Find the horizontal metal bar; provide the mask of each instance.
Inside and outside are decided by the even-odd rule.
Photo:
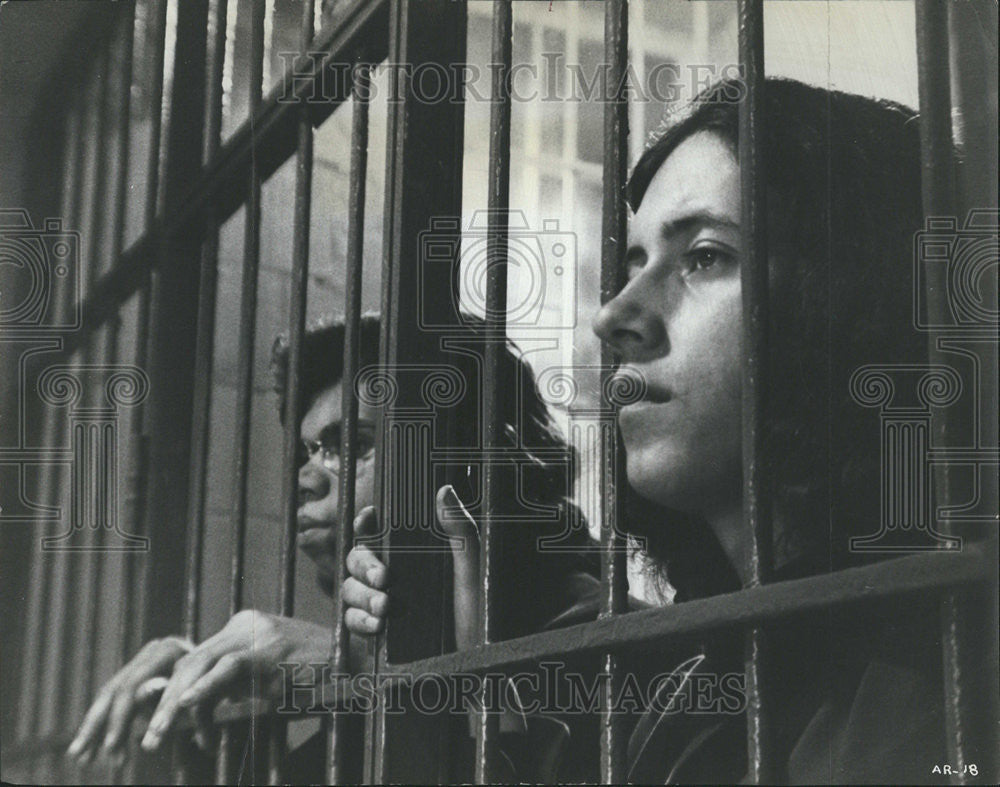
[[[859,602],[871,602],[919,592],[942,592],[961,585],[989,582],[997,557],[997,541],[992,539],[959,553],[947,552],[916,555],[834,573],[766,585],[668,607],[634,612],[441,656],[400,664],[386,665],[392,672],[412,674],[467,672],[515,668],[548,658],[557,658],[569,654],[592,654],[662,644],[665,639],[691,638],[733,627],[767,623]]]
[[[119,266],[96,282],[83,304],[83,324],[94,330],[117,312],[122,304],[141,284],[146,273],[161,262],[156,254],[159,240],[201,229],[207,206],[213,206],[215,220],[224,223],[248,197],[247,173],[253,156],[262,180],[266,180],[294,153],[298,140],[299,98],[307,96],[313,79],[319,79],[324,69],[334,62],[352,62],[358,50],[364,50],[366,59],[373,63],[383,60],[387,53],[386,29],[388,16],[388,0],[355,0],[342,14],[337,25],[325,31],[314,43],[315,53],[323,56],[307,60],[295,77],[289,73],[272,89],[256,114],[237,129],[168,215],[163,216],[124,252]],[[340,104],[346,96],[311,103],[311,118],[314,126],[320,125]],[[87,330],[67,335],[61,357],[67,357],[84,342]]]
[[[968,548],[965,552],[925,554],[895,559],[888,562],[805,579],[776,583],[670,607],[635,612],[418,661],[387,666],[386,685],[406,684],[425,676],[521,669],[543,660],[662,644],[701,636],[710,631],[788,619],[844,605],[873,602],[926,591],[946,593],[960,586],[984,585],[994,580],[998,541],[993,539]],[[278,712],[278,702],[257,698],[219,703],[212,718],[216,724],[228,724]],[[321,695],[350,701],[350,686],[343,679],[338,687],[329,682]],[[286,714],[289,719],[329,713],[329,707],[303,705],[294,713]],[[192,722],[186,717],[177,719],[177,729],[187,729]]]

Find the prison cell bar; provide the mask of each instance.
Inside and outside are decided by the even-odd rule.
[[[112,215],[110,224],[109,269],[117,265],[123,248],[129,159],[129,141],[135,12],[135,0],[128,0],[120,6],[119,34],[121,50],[116,69],[119,95],[116,131],[116,147],[114,155],[118,168],[112,190]],[[98,551],[94,554],[89,594],[94,600],[87,630],[94,632],[90,642],[89,665],[84,691],[85,703],[90,702],[94,695],[99,637],[100,599],[104,562],[109,556]],[[105,326],[104,346],[100,352],[100,363],[111,366],[116,365],[118,360],[118,341],[121,324],[120,316],[116,315]],[[123,579],[132,555],[128,551],[119,552]],[[103,543],[104,530],[111,524],[109,519],[94,533],[97,546]],[[109,517],[116,517],[116,513],[110,507],[118,502],[112,498],[103,502]],[[120,781],[120,770],[112,760],[110,772],[112,781]],[[106,75],[106,83],[111,83],[110,75]],[[101,107],[101,112],[107,112],[107,105]]]
[[[185,582],[184,637],[195,643],[200,636],[201,593],[207,497],[207,482],[211,425],[215,323],[218,272],[219,222],[213,205],[206,206],[199,270],[197,333],[196,340],[190,464],[190,485]],[[213,0],[209,13],[209,44],[203,161],[210,161],[216,154],[221,143],[223,80],[227,34],[228,0]],[[178,784],[190,783],[193,777],[188,772],[187,758],[175,751],[174,781]]]
[[[484,444],[486,459],[483,469],[483,513],[481,530],[479,619],[478,642],[485,645],[495,640],[499,633],[498,621],[504,616],[500,570],[500,557],[504,535],[495,518],[500,502],[511,493],[492,457],[503,447],[502,397],[511,393],[502,389],[500,371],[506,340],[508,229],[509,223],[511,117],[512,7],[510,0],[493,0],[491,55],[492,75],[490,121],[487,263],[483,392],[485,425]],[[498,716],[486,712],[486,686],[485,681],[478,696],[483,709],[476,714],[476,781],[481,784],[499,781]]]
[[[390,104],[387,128],[380,362],[392,375],[397,364],[419,364],[429,369],[444,359],[437,330],[411,330],[409,326],[457,325],[457,256],[461,210],[464,103],[455,93],[448,100],[428,102],[416,94],[407,65],[463,63],[466,57],[466,4],[434,0],[394,0],[390,5],[389,50]],[[444,632],[441,610],[446,561],[441,542],[424,527],[412,528],[412,517],[434,517],[433,501],[423,496],[427,490],[406,486],[404,469],[386,453],[401,442],[393,439],[393,429],[409,429],[407,410],[427,408],[416,380],[403,380],[394,403],[386,407],[377,432],[376,493],[387,549],[386,556],[397,588],[407,588],[407,613],[388,620],[385,635],[376,651],[376,672],[380,674],[390,660],[395,663],[442,651]],[[367,726],[365,781],[446,781],[446,758],[438,756],[444,747],[447,721],[409,712],[387,718],[381,701]],[[425,265],[419,250],[426,232],[434,230],[435,240],[453,243],[457,254],[450,264]],[[419,494],[420,512],[402,510],[397,502],[401,492]],[[419,554],[412,551],[430,547],[435,551]],[[448,227],[435,226],[438,219]]]
[[[613,299],[626,283],[625,262],[628,206],[626,196],[629,127],[627,94],[628,40],[628,3],[624,0],[609,0],[605,4],[604,35],[605,84],[603,97],[604,107],[602,201],[601,304]],[[601,488],[602,589],[600,618],[626,613],[628,585],[626,541],[622,533],[625,498],[619,483],[625,477],[624,452],[619,444],[615,421],[602,425]],[[614,698],[620,695],[624,678],[623,654],[609,651],[602,655],[603,689],[600,725],[600,780],[606,783],[623,783],[626,779],[627,719],[613,707]],[[609,397],[609,383],[613,373],[614,356],[609,346],[603,345],[601,354],[602,411],[615,412]]]
[[[766,225],[766,185],[763,119],[765,85],[763,0],[740,0],[738,5],[739,59],[744,75],[746,91],[739,108],[739,148],[741,203],[741,234],[743,258],[741,270],[743,336],[742,389],[743,520],[749,536],[742,580],[745,587],[754,588],[768,581],[772,560],[771,498],[763,457],[763,449],[769,414],[768,371],[768,267]],[[747,753],[748,775],[754,783],[767,783],[775,779],[770,723],[767,712],[765,691],[768,663],[766,633],[762,627],[756,626],[746,632],[745,661],[747,696]]]
[[[63,567],[64,553],[38,551],[41,574],[39,585],[39,622],[36,631],[34,652],[38,654],[37,662],[47,664],[47,655],[50,649],[49,632],[55,626],[53,591],[54,577]],[[69,197],[68,224],[70,228],[79,227],[82,214],[83,188],[83,176],[86,158],[86,134],[80,132],[87,122],[81,92],[76,93],[76,101],[73,112],[76,119],[73,150],[74,154],[68,186]],[[29,709],[28,740],[35,740],[43,736],[42,698],[40,681],[26,679],[22,684],[26,691],[37,688],[39,692],[23,705]],[[61,445],[66,433],[65,420],[57,417],[55,405],[46,405],[41,446]],[[60,503],[62,468],[46,463],[40,483],[43,491],[42,500],[49,499],[54,508]],[[54,296],[58,304],[59,324],[66,324],[68,316],[72,313],[74,293],[66,280],[57,279]],[[63,523],[53,522],[42,531],[51,536],[57,536]],[[31,776],[39,778],[44,777],[44,772],[36,771]]]
[[[949,781],[963,785],[970,781],[966,768],[976,764],[983,774],[996,773],[996,737],[992,730],[996,716],[995,686],[983,678],[983,670],[971,653],[991,652],[982,632],[996,622],[987,612],[993,605],[960,590],[943,596],[941,604],[942,654],[944,677],[946,738],[949,760],[955,767]],[[960,222],[955,165],[955,150],[952,135],[952,112],[949,22],[949,4],[916,0],[916,14],[923,209],[925,218],[954,217]],[[949,265],[927,266],[926,294],[929,325],[944,325],[949,322]],[[954,490],[953,466],[945,465],[935,471],[936,510],[945,511],[953,504]],[[937,445],[948,446],[957,434],[954,409],[948,408],[936,415],[932,438]],[[938,344],[939,332],[928,331],[928,359],[931,364],[948,366],[948,355]],[[953,524],[944,521],[945,532],[959,535]],[[984,647],[974,649],[974,642]]]
[[[279,559],[280,566],[278,595],[279,615],[286,616],[294,615],[297,518],[297,481],[298,469],[296,460],[301,414],[300,399],[302,364],[301,352],[306,314],[308,276],[312,180],[313,172],[313,133],[308,102],[302,102],[299,112],[296,158],[292,262],[288,332],[289,340],[285,386],[285,403],[283,440],[283,530]],[[269,782],[275,785],[282,782],[281,765],[285,755],[287,727],[281,718],[273,719],[269,735],[268,760]],[[313,37],[314,8],[312,0],[303,0],[300,33],[300,54],[305,56]]]
[[[235,447],[233,473],[235,488],[231,515],[232,541],[229,611],[230,617],[242,609],[248,505],[249,466],[257,310],[257,293],[260,257],[261,177],[255,157],[250,156],[249,183],[245,206],[244,241],[239,324]],[[251,127],[260,107],[262,99],[264,58],[265,0],[253,0],[251,7],[249,97],[248,101]],[[232,727],[222,729],[216,765],[216,779],[221,783],[229,782],[234,744]],[[251,716],[251,762],[256,739],[256,718]]]
[[[88,326],[97,327],[107,320],[140,285],[145,276],[162,265],[163,257],[156,252],[160,239],[176,237],[199,225],[205,212],[211,205],[219,222],[225,221],[247,201],[250,188],[246,173],[253,158],[262,179],[267,179],[294,152],[297,139],[297,102],[323,80],[322,72],[330,66],[333,58],[348,56],[364,42],[368,49],[370,62],[377,62],[386,56],[387,40],[381,33],[386,24],[389,0],[353,0],[338,14],[338,23],[322,31],[312,46],[324,56],[298,65],[303,68],[285,76],[282,82],[272,88],[256,117],[246,121],[227,139],[211,162],[195,177],[184,183],[187,193],[160,216],[156,224],[147,224],[147,231],[127,248],[118,267],[101,278],[82,306],[83,320]],[[323,95],[324,101],[313,106],[313,124],[319,124],[343,102],[343,96]],[[81,344],[82,334],[71,334],[66,337],[60,357],[68,357]]]
[[[210,434],[216,299],[217,291],[219,235],[218,218],[211,206],[207,206],[200,266],[198,329],[196,341],[195,382],[190,475],[192,484],[189,502],[188,531],[188,548],[186,572],[184,635],[193,641],[200,637],[200,603]],[[227,0],[213,0],[210,16],[210,46],[204,160],[209,161],[217,152],[221,139],[223,76],[227,30]]]
[[[344,353],[341,382],[341,461],[339,481],[339,502],[334,594],[331,669],[333,675],[347,674],[349,667],[349,634],[344,622],[343,585],[347,576],[346,558],[353,544],[353,525],[356,505],[355,488],[356,474],[358,407],[355,386],[360,364],[360,326],[365,204],[368,146],[370,64],[359,61],[352,69],[352,118],[348,216],[347,259],[344,317]],[[328,720],[326,773],[329,784],[346,784],[345,764],[349,753],[346,747],[346,714],[335,709]]]
[[[82,522],[87,524],[74,534],[79,542],[65,545],[65,590],[69,595],[59,638],[59,651],[73,654],[65,668],[58,671],[54,696],[73,708],[67,701],[70,681],[82,687],[83,703],[93,694],[94,663],[84,657],[80,665],[83,675],[76,674],[75,656],[78,651],[71,647],[80,618],[85,618],[85,631],[95,631],[100,606],[97,594],[98,587],[93,581],[102,566],[100,550],[102,528],[94,528],[100,508],[96,495],[96,483],[91,479],[84,479],[82,484],[89,487],[90,494],[73,483],[76,479],[70,470],[71,518],[75,513],[80,519],[70,523],[70,533],[76,531],[77,524]],[[92,166],[93,178],[87,203],[86,251],[81,248],[81,268],[86,267],[85,291],[89,291],[98,277],[99,229],[103,213],[101,209],[105,180],[104,156],[107,140],[107,104],[109,75],[111,64],[109,41],[90,76],[97,75],[96,115],[93,132]],[[71,363],[75,373],[92,363],[96,341],[96,331],[90,331],[78,357]],[[86,408],[95,392],[85,390],[81,394],[79,404]],[[77,720],[77,714],[71,711],[61,718],[60,725]],[[78,447],[72,424],[69,435],[71,447]],[[81,464],[87,460],[77,454],[75,461]],[[97,654],[91,647],[88,652]]]
[[[142,224],[144,234],[151,232],[156,218],[158,206],[160,162],[164,152],[161,144],[166,35],[166,0],[150,0],[144,23],[153,27],[152,76],[148,88],[150,115],[149,145],[146,163],[147,178],[143,203]],[[129,533],[142,534],[145,530],[146,497],[149,466],[149,438],[145,423],[147,406],[144,401],[133,411],[129,439],[128,459],[131,470],[129,488],[133,503],[130,509]],[[136,316],[134,365],[144,370],[148,367],[151,310],[150,271],[146,270],[140,278]],[[137,578],[136,559],[126,560],[125,580],[126,596],[123,608],[120,660],[124,664],[132,657],[135,643]],[[143,577],[143,586],[148,588],[149,568],[147,564]],[[123,265],[124,253],[118,260],[117,269]]]

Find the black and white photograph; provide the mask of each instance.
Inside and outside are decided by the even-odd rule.
[[[1000,777],[998,22],[997,0],[0,0],[0,779],[6,784],[998,784]]]

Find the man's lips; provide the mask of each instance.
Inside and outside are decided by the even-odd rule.
[[[661,404],[671,401],[673,395],[667,387],[651,385],[640,371],[629,367],[621,367],[612,378],[612,390],[621,408],[644,404]]]
[[[305,515],[300,514],[297,518],[297,532],[302,533],[310,530],[317,529],[327,530],[331,527],[332,523],[327,521],[317,520]]]

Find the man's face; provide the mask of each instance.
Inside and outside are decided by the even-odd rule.
[[[645,400],[621,408],[619,423],[626,447],[628,481],[642,496],[678,510],[709,515],[739,500],[741,441],[740,361],[741,357],[740,202],[738,163],[723,141],[713,133],[699,132],[682,142],[660,167],[630,225],[629,282],[621,293],[601,309],[594,321],[594,331],[621,354],[623,371],[640,374],[648,386]]]
[[[335,547],[339,522],[339,459],[342,410],[342,385],[338,382],[318,394],[302,421],[300,435],[303,441],[313,449],[309,458],[300,468],[298,478],[298,545],[316,564],[319,584],[328,593],[332,591],[336,567]],[[357,510],[374,503],[374,454],[376,411],[363,402],[359,402],[357,464],[355,491]]]

